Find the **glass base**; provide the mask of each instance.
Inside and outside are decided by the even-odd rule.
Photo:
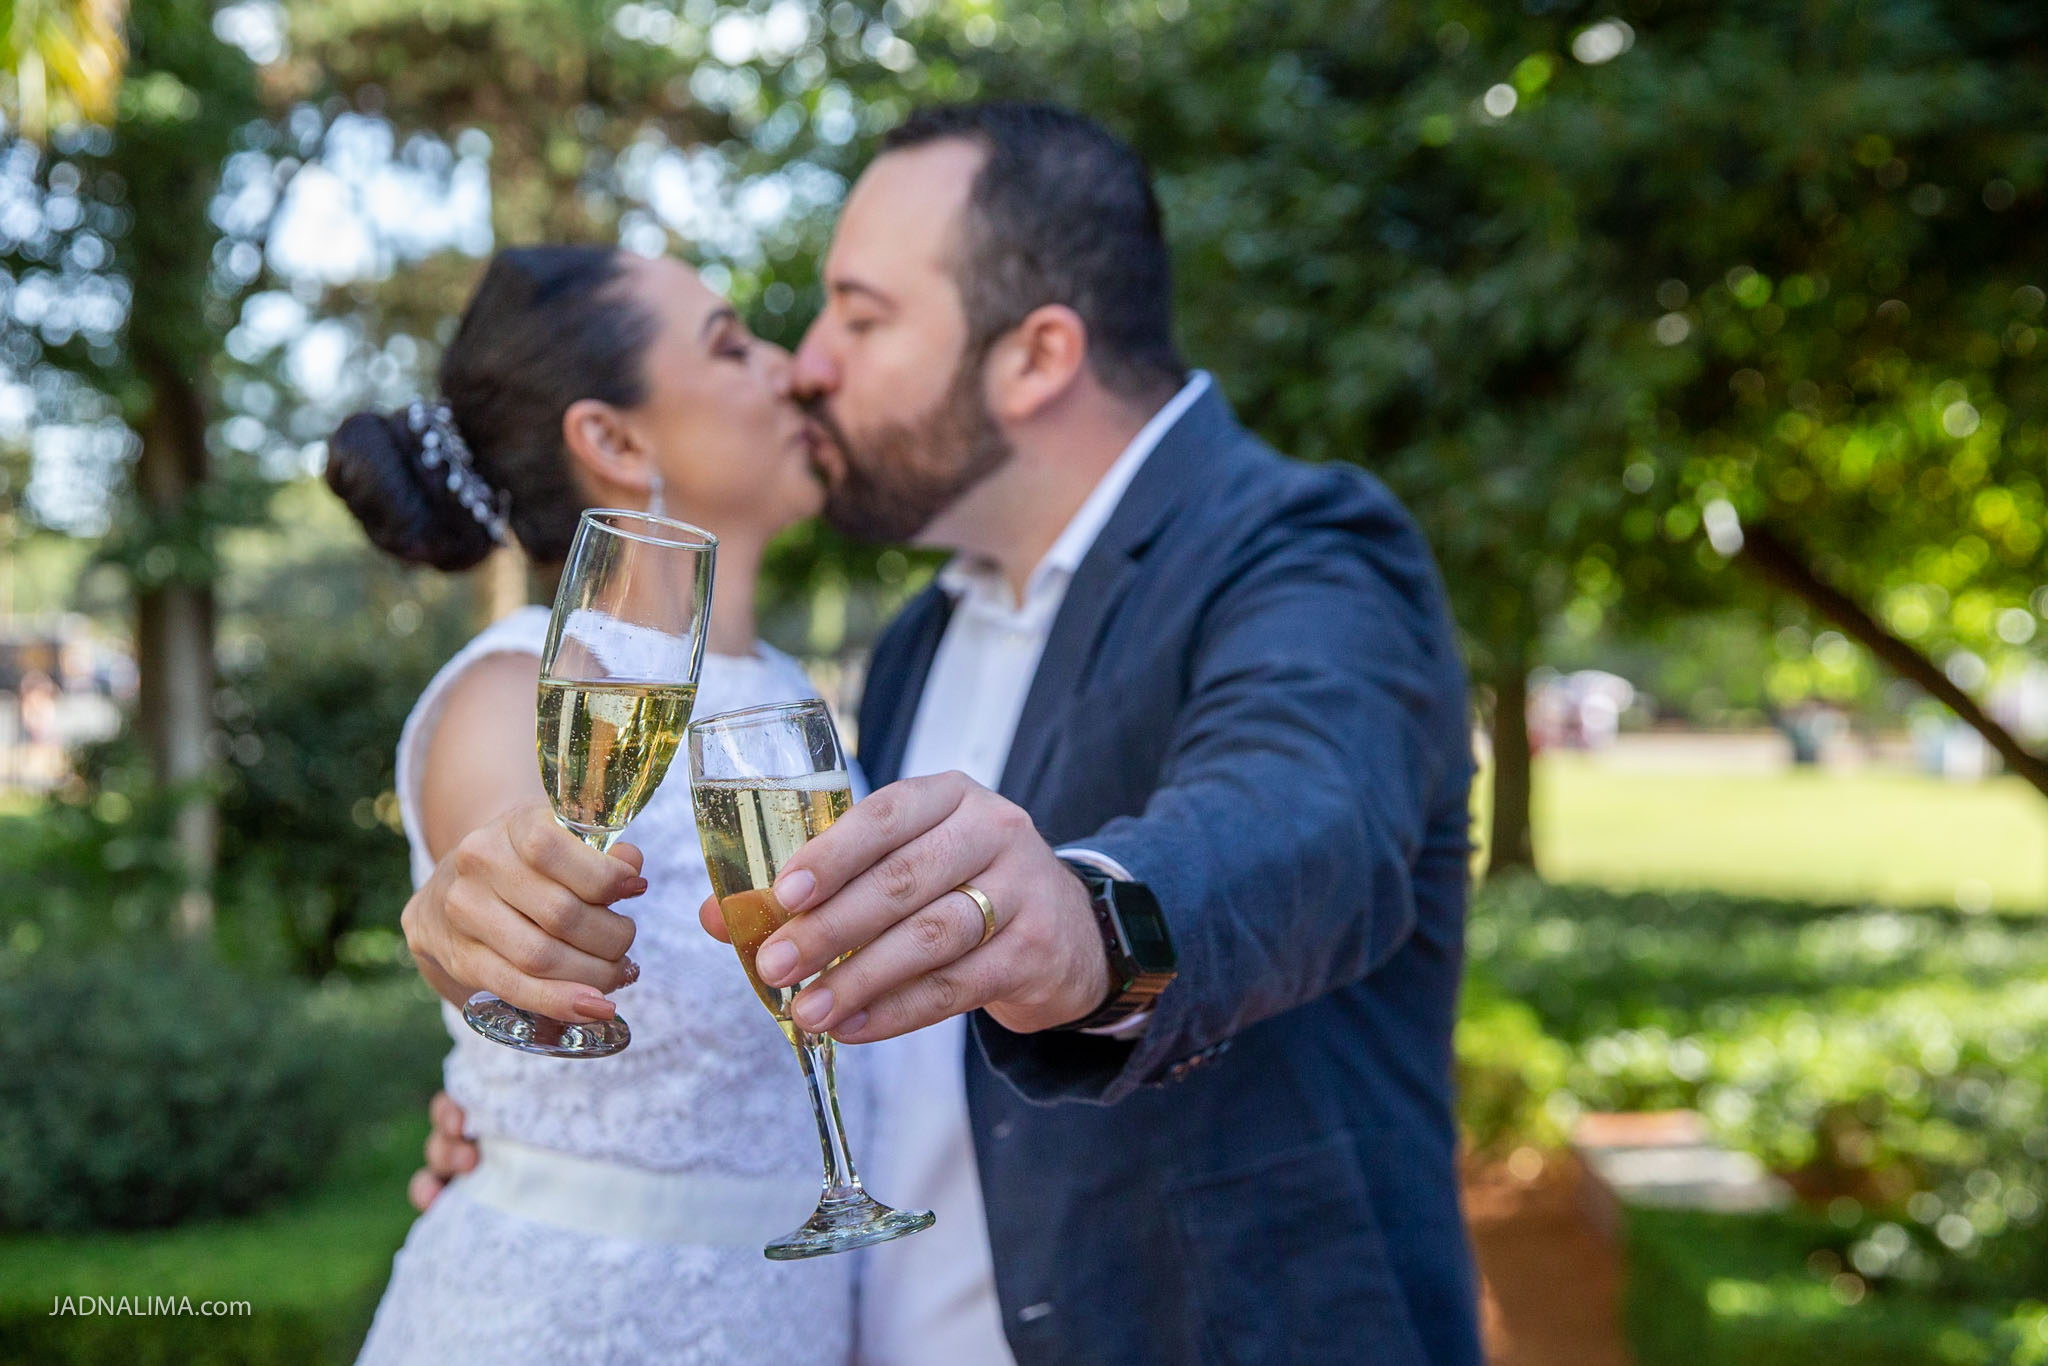
[[[765,1245],[763,1255],[772,1260],[793,1260],[848,1251],[888,1241],[925,1230],[933,1225],[936,1217],[929,1211],[899,1211],[883,1205],[857,1190],[849,1195],[824,1198],[804,1226]]]
[[[599,1058],[617,1054],[628,1046],[631,1036],[626,1022],[621,1018],[589,1023],[565,1023],[518,1008],[487,992],[479,992],[468,999],[463,1011],[464,1020],[480,1035],[497,1043],[525,1052],[560,1058]]]

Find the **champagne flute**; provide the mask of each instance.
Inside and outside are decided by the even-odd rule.
[[[808,840],[830,826],[851,807],[850,776],[826,705],[814,699],[734,711],[702,719],[688,729],[695,812],[712,884],[734,946],[750,982],[796,1052],[813,1104],[824,1162],[823,1188],[817,1209],[802,1227],[769,1243],[763,1251],[770,1260],[789,1260],[851,1250],[918,1232],[934,1224],[933,1213],[894,1210],[867,1196],[849,1152],[837,1104],[833,1038],[799,1029],[789,1013],[792,999],[811,979],[792,987],[772,988],[758,976],[754,957],[768,936],[789,919],[770,890],[784,863]]]
[[[714,571],[716,537],[682,522],[638,512],[594,508],[583,512],[560,581],[541,662],[537,725],[539,765],[558,822],[595,849],[607,850],[644,806],[666,774],[688,723],[699,677]],[[587,1058],[610,1056],[627,1047],[631,1035],[624,1018],[587,1023],[558,1021],[514,1006],[487,992],[477,992],[465,1005],[464,1018],[480,1035],[507,1046],[552,1057]]]

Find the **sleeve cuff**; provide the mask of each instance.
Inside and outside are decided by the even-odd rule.
[[[1084,863],[1120,881],[1136,881],[1129,870],[1119,861],[1103,853],[1080,846],[1061,847],[1056,852],[1059,857]],[[1144,1032],[1152,1011],[1147,1009],[1113,1024],[1082,1030],[1081,1033],[1123,1041],[1135,1039]]]
[[[1132,1040],[1144,1033],[1152,1011],[1146,1009],[1113,1024],[1086,1029],[1078,1032],[1123,1041]]]
[[[1082,846],[1069,846],[1056,849],[1057,856],[1085,863],[1120,881],[1137,881],[1134,875],[1119,861],[1098,851]]]

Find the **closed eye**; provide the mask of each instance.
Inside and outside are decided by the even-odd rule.
[[[744,361],[749,357],[753,339],[747,331],[735,322],[720,328],[714,339],[712,353],[714,357],[721,359]]]

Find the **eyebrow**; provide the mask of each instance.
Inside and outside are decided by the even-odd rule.
[[[892,308],[896,305],[893,298],[879,289],[856,280],[839,280],[831,283],[829,287],[831,292],[838,295],[855,294],[864,296],[884,307]]]
[[[729,305],[714,310],[700,327],[700,338],[709,336],[712,331],[723,322],[739,320],[736,311]]]

